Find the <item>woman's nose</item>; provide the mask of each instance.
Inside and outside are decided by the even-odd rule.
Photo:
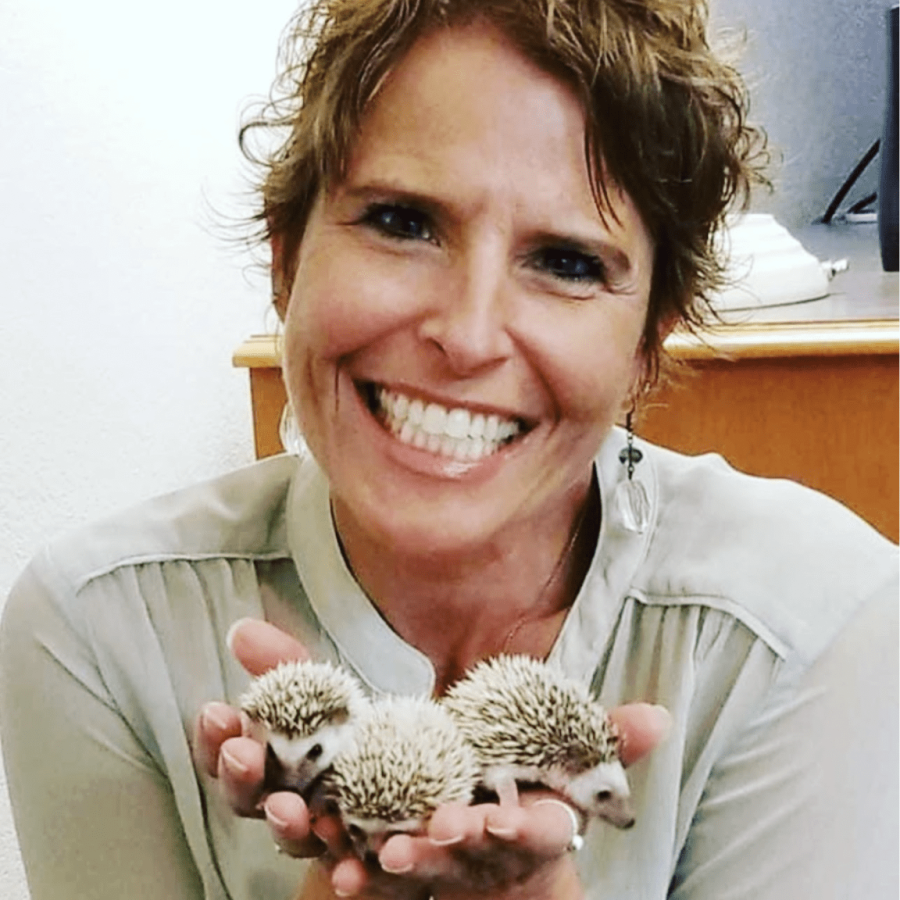
[[[509,357],[515,346],[508,329],[512,285],[508,282],[508,275],[501,265],[483,262],[466,265],[438,285],[430,308],[420,327],[419,334],[422,339],[435,345],[441,352],[447,364],[457,376],[471,375],[497,365]]]

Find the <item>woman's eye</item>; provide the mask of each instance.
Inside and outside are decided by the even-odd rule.
[[[428,241],[433,239],[433,232],[429,218],[426,214],[418,210],[400,205],[384,204],[378,204],[368,209],[363,217],[363,221],[388,236],[408,240],[424,240]]]
[[[603,280],[605,275],[603,263],[595,256],[574,249],[562,248],[544,248],[533,255],[534,263],[536,267],[562,280],[581,282],[599,282]]]

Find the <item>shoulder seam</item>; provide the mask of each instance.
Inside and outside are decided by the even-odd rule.
[[[676,606],[680,607],[699,606],[719,611],[726,614],[749,629],[757,638],[761,640],[781,659],[787,659],[791,654],[792,647],[743,606],[724,595],[699,593],[683,594],[669,594],[662,592],[647,592],[637,589],[630,589],[628,595],[638,602],[648,606]]]
[[[240,552],[154,553],[124,557],[92,571],[84,574],[72,585],[73,592],[78,593],[91,583],[119,570],[145,565],[162,564],[174,562],[197,563],[217,560],[254,562],[281,559],[291,559],[290,551],[282,550],[258,553]]]

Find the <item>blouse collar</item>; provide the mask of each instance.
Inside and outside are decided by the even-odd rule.
[[[429,657],[402,639],[390,626],[357,583],[344,560],[331,513],[327,480],[312,457],[300,459],[289,492],[287,514],[288,541],[304,590],[320,622],[336,646],[342,662],[354,670],[374,693],[432,695],[436,679]],[[603,512],[597,546],[584,582],[548,658],[572,677],[588,682],[601,662],[626,594],[646,553],[658,516],[658,486],[652,461],[646,451],[633,476],[644,484],[650,505],[650,523],[642,534],[631,533],[616,523],[611,505],[616,486],[628,476],[618,457],[625,444],[624,432],[614,427],[594,461]]]

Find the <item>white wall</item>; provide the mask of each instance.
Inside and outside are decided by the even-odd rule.
[[[271,326],[266,280],[246,273],[250,258],[231,248],[210,209],[235,214],[244,186],[235,135],[241,109],[251,96],[265,94],[274,71],[277,40],[296,3],[291,0],[157,0],[152,4],[123,3],[119,0],[4,0],[0,7],[0,542],[0,604],[25,561],[49,535],[132,502],[251,461],[252,447],[247,372],[231,368],[230,353],[246,336]],[[0,898],[25,900],[27,893],[5,796],[5,782],[0,781]]]

